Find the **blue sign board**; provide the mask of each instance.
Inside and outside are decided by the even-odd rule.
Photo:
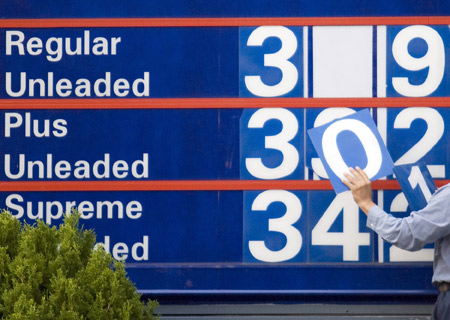
[[[424,160],[432,178],[449,179],[448,113],[450,109],[448,77],[450,5],[446,2],[393,5],[391,0],[372,3],[295,1],[287,0],[259,3],[252,1],[202,3],[181,1],[109,2],[107,8],[83,0],[72,4],[69,11],[65,5],[45,0],[34,3],[15,0],[0,2],[0,183],[0,208],[8,208],[14,216],[31,223],[39,218],[52,225],[60,224],[63,213],[76,206],[80,211],[85,228],[94,228],[99,240],[116,259],[124,260],[131,279],[142,293],[178,295],[209,293],[222,294],[418,294],[432,294],[430,251],[411,256],[386,244],[366,227],[366,219],[340,181],[340,176],[349,165],[365,168],[373,180],[392,174],[392,166]],[[408,215],[406,199],[396,191],[376,190],[373,195],[378,205],[398,216]],[[397,25],[395,18],[415,16],[435,24]],[[128,185],[142,182],[159,186],[167,182],[166,189],[134,190]],[[217,182],[219,187],[188,190],[170,184],[184,185]],[[403,99],[401,108],[393,108],[380,98]],[[100,182],[115,184],[114,192],[97,187]],[[254,187],[266,182],[278,182],[276,189]],[[85,189],[70,190],[65,183],[82,183]],[[233,183],[238,188],[221,190],[221,183]],[[373,19],[373,24],[361,25],[360,17]],[[58,185],[57,191],[42,191],[52,183]],[[332,185],[314,183],[328,178]]]

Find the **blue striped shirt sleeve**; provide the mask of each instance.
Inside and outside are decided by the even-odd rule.
[[[421,210],[411,212],[410,216],[403,218],[396,218],[387,213],[377,206],[372,207],[368,213],[367,226],[376,232],[386,241],[402,249],[410,251],[416,251],[422,249],[426,244],[434,242],[450,234],[450,186],[446,185],[438,190],[432,197],[426,207]]]

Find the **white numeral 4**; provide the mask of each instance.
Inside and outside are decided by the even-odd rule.
[[[354,201],[350,192],[344,192],[339,194],[338,194],[331,204],[327,209],[317,224],[312,231],[312,245],[339,246],[343,246],[343,261],[359,261],[359,246],[370,246],[370,234],[359,232],[359,209]],[[341,212],[343,212],[343,232],[328,232]]]

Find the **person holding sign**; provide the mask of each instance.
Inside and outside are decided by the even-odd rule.
[[[396,218],[379,208],[372,200],[372,192],[371,181],[365,172],[359,166],[354,169],[349,167],[349,172],[344,174],[342,181],[351,191],[355,201],[364,213],[368,216],[367,223],[368,227],[379,234],[383,239],[404,250],[415,251],[422,249],[428,243],[435,243],[434,270],[432,281],[440,292],[432,313],[431,320],[450,320],[450,184],[443,186],[434,193],[427,204],[423,209],[411,212],[410,216],[403,218]]]

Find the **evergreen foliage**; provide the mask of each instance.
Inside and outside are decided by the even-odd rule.
[[[71,214],[65,216],[64,221],[58,228],[49,226],[40,220],[35,225],[23,224],[4,210],[0,215],[0,320],[126,320],[157,319],[152,315],[158,303],[150,300],[144,304],[134,285],[127,277],[123,262],[116,261],[102,249],[93,249],[96,239],[94,232],[79,227],[80,214],[74,210]]]

